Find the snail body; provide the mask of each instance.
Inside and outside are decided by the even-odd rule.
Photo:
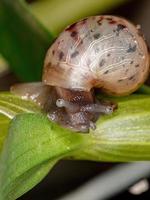
[[[48,109],[48,115],[50,119],[56,121],[64,126],[70,127],[75,130],[86,132],[91,128],[95,128],[94,123],[101,113],[105,113],[108,114],[113,112],[115,105],[110,103],[102,103],[97,100],[95,96],[94,89],[99,88],[105,93],[118,96],[122,96],[130,94],[136,90],[147,78],[149,71],[149,57],[146,43],[138,28],[126,20],[122,18],[114,16],[92,16],[69,26],[63,31],[48,50],[44,63],[44,67],[42,81],[43,81],[42,86],[43,88],[48,86],[53,88],[53,95],[51,103],[47,103],[47,99],[45,96],[43,105],[47,105]],[[23,86],[19,86],[11,90],[13,91],[21,91]],[[31,92],[30,87],[24,86]]]

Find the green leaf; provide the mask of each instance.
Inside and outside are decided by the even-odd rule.
[[[7,117],[1,114],[0,115],[0,153],[1,151],[5,137],[6,137],[8,130],[8,125],[10,121],[11,120]]]
[[[30,107],[31,102],[20,99],[19,98],[9,94],[1,94],[0,98],[11,99],[6,107],[10,110],[16,110],[16,105],[25,105],[23,106],[29,109],[17,109],[16,114],[14,111],[14,117],[10,124],[9,133],[4,143],[0,161],[0,200],[14,200],[29,190],[41,181],[58,160],[66,158],[69,159],[82,159],[98,161],[114,161],[112,162],[150,160],[150,95],[131,95],[127,97],[120,98],[106,97],[102,97],[100,98],[118,102],[118,109],[110,115],[105,115],[100,117],[96,124],[97,126],[95,131],[91,130],[89,134],[75,133],[61,127],[56,124],[49,121],[45,115],[40,113],[40,110]],[[26,112],[36,112],[36,109],[38,113],[23,113]],[[3,105],[0,110],[4,110],[5,106]],[[14,106],[10,105],[10,101]],[[4,115],[6,113],[2,111]]]
[[[23,80],[28,81],[38,80],[42,78],[41,77],[42,68],[46,50],[49,46],[54,38],[51,33],[46,30],[33,16],[28,9],[26,3],[22,0],[0,0],[0,53],[6,58],[10,65],[10,66],[16,74],[19,77]]]
[[[1,93],[0,94],[0,113],[2,113],[6,116],[11,119],[15,116],[20,113],[25,113],[36,112],[40,112],[41,110],[41,108],[36,104],[34,102],[21,99],[20,97],[12,94],[8,92],[3,92]]]
[[[55,164],[57,160],[80,148],[83,146],[84,142],[82,135],[78,134],[71,133],[71,132],[62,128],[55,124],[51,123],[45,116],[38,114],[22,114],[13,119],[11,123],[8,136],[6,141],[4,147],[1,158],[0,165],[0,200],[12,200],[17,198],[30,189],[40,181],[48,172],[51,167]]]
[[[0,152],[2,147],[6,134],[7,136],[7,132],[10,120],[14,118],[17,114],[24,113],[36,112],[40,112],[41,111],[40,109],[35,103],[28,101],[23,100],[20,98],[7,92],[8,93],[0,93]]]
[[[128,2],[125,0],[75,0],[77,1],[71,0],[39,0],[34,2],[28,5],[30,9],[32,14],[44,25],[46,29],[54,35],[56,36],[67,26],[79,20],[88,16],[95,15],[99,15],[125,2]]]
[[[1,54],[0,55],[0,77],[4,75],[4,74],[8,72],[8,65],[7,61],[3,58]]]
[[[104,116],[100,118],[97,122],[97,127],[95,131],[91,131],[87,137],[91,142],[91,146],[87,148],[82,149],[78,152],[75,152],[74,157],[76,159],[84,159],[100,161],[120,161],[118,162],[127,161],[131,161],[150,160],[150,96],[138,95],[131,95],[131,96],[120,98],[111,98],[109,99],[118,102],[118,109],[111,115]]]

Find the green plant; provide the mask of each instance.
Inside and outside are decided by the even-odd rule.
[[[0,162],[0,199],[12,200],[17,198],[30,189],[40,181],[60,159],[64,158],[93,160],[96,161],[127,161],[150,160],[150,95],[132,95],[122,98],[113,98],[113,101],[118,102],[118,110],[110,115],[101,117],[97,122],[97,129],[88,134],[76,133],[76,134],[49,121],[39,107],[32,102],[23,100],[9,93],[0,93],[0,111],[4,115],[0,114],[1,124],[0,128],[1,132],[1,148],[2,150]],[[7,132],[9,130],[4,145],[3,140]]]
[[[138,94],[134,94],[123,98],[101,97],[118,103],[118,108],[113,114],[101,117],[97,122],[97,129],[88,134],[78,133],[74,133],[55,124],[49,121],[39,106],[32,102],[24,100],[16,96],[9,93],[0,93],[0,147],[1,151],[0,160],[0,200],[14,200],[35,186],[50,170],[60,159],[78,159],[100,161],[109,161],[113,162],[120,161],[124,162],[127,161],[150,160],[150,90],[148,86],[142,86]],[[0,41],[1,43],[0,50],[12,65],[14,70],[18,76],[25,80],[36,80],[40,78],[42,62],[46,49],[58,33],[69,21],[65,21],[68,17],[64,20],[62,24],[57,22],[57,28],[53,22],[50,28],[46,29],[47,25],[45,20],[38,13],[38,9],[47,4],[48,1],[38,1],[29,8],[23,0],[9,1],[11,0],[1,0],[0,5]],[[18,28],[17,30],[13,29],[13,25],[7,26],[12,21]],[[37,69],[37,74],[30,69],[32,67]],[[108,5],[112,5],[112,1],[108,0]],[[71,21],[81,16],[75,16]],[[25,41],[31,41],[30,45]],[[31,47],[31,52],[27,50]],[[102,5],[101,9],[106,7]],[[65,9],[62,13],[65,14]],[[57,0],[56,3],[61,2]]]

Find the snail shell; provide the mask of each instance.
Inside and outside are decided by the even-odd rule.
[[[137,89],[145,80],[149,71],[149,59],[147,46],[143,37],[140,33],[138,28],[126,20],[122,18],[114,16],[94,16],[82,20],[66,28],[60,35],[49,49],[45,59],[43,75],[43,80],[46,85],[56,86],[69,89],[81,91],[90,91],[93,87],[100,88],[106,93],[116,95],[126,95],[131,93]]]

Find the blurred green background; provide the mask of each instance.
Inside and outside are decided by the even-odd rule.
[[[87,16],[92,15],[99,14],[121,4],[128,0],[61,0],[36,0],[32,1],[18,0],[1,0],[0,3],[0,53],[3,55],[10,65],[11,68],[15,73],[18,78],[23,81],[36,81],[41,79],[42,69],[44,57],[47,49],[53,41],[64,28],[68,25],[78,20]]]

